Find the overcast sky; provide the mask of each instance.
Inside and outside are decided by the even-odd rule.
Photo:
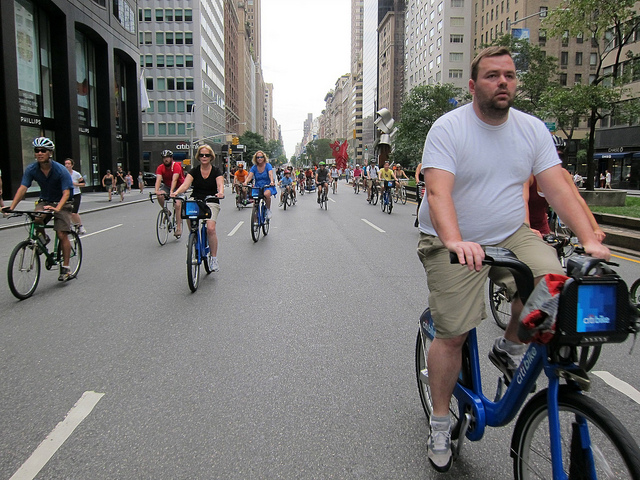
[[[302,142],[303,124],[309,112],[316,118],[325,107],[324,98],[327,92],[333,89],[338,78],[350,71],[350,18],[351,0],[262,0],[262,69],[265,82],[273,84],[274,91],[273,108],[274,117],[281,127],[285,150],[288,159],[294,154],[296,144]]]

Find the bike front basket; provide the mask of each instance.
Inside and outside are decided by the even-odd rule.
[[[183,202],[182,215],[184,218],[195,219],[206,219],[211,218],[211,211],[204,201],[200,200],[188,200]]]

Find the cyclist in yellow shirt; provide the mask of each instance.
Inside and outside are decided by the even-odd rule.
[[[389,162],[385,162],[383,167],[379,173],[379,177],[381,181],[381,191],[380,195],[382,196],[386,190],[390,190],[391,187],[388,186],[388,181],[393,181],[397,182],[397,178],[395,172],[389,168]]]

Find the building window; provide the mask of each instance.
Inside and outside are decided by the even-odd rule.
[[[565,86],[567,85],[567,74],[565,73],[561,73],[559,76],[559,81],[560,85]]]
[[[150,136],[155,136],[155,124],[153,123],[147,123],[147,135]]]
[[[176,81],[176,90],[181,90],[181,91],[185,89],[185,82],[184,78],[177,78]]]
[[[155,11],[155,17],[156,21],[164,21],[164,13],[163,9],[159,8],[158,7]]]
[[[566,30],[565,30],[562,35],[562,47],[567,47],[569,43],[569,32]]]
[[[182,45],[184,41],[184,34],[181,32],[175,32],[175,44],[178,45]]]
[[[127,0],[113,0],[113,14],[121,25],[126,30],[130,33],[136,33],[136,22],[135,11],[128,2]]]
[[[172,55],[166,55],[166,67],[169,68],[173,68],[174,66],[174,56]]]
[[[164,32],[156,32],[156,45],[164,45]]]
[[[149,77],[148,77],[144,80],[146,80],[146,89],[149,91],[153,91],[154,89],[154,79]]]
[[[582,44],[584,39],[584,36],[582,32],[577,34],[576,40],[577,44]]]
[[[173,78],[167,78],[167,90],[171,91],[175,90],[175,79]]]
[[[155,101],[151,100],[149,102],[149,108],[146,109],[146,112],[149,113],[154,113],[154,109]]]
[[[174,43],[174,33],[172,32],[166,32],[165,37],[166,46],[167,45],[173,45]]]
[[[167,124],[165,123],[159,123],[158,126],[158,135],[162,136],[166,136],[167,134]]]
[[[597,64],[597,53],[590,53],[590,61],[589,65],[593,67],[595,67]]]
[[[178,132],[177,130],[178,135],[185,135],[186,133],[186,128],[185,123],[178,123],[177,126]]]
[[[461,69],[450,69],[449,72],[449,78],[455,79],[456,78],[462,78],[463,76],[463,70]]]
[[[169,22],[173,21],[173,9],[165,9],[165,14],[164,12],[165,20],[165,21]]]
[[[463,27],[464,25],[464,17],[450,17],[450,26],[455,27]]]
[[[166,79],[164,78],[157,78],[157,90],[160,91],[165,91],[166,89]]]
[[[188,45],[192,45],[193,43],[193,33],[191,32],[185,32],[185,44]]]
[[[191,22],[193,14],[192,13],[192,9],[185,9],[184,12],[184,21],[187,22]]]
[[[176,102],[172,100],[168,101],[167,102],[167,113],[176,113]]]
[[[186,90],[189,91],[193,91],[194,87],[194,82],[193,78],[186,78]],[[188,104],[191,103],[191,104],[194,102],[188,102]]]
[[[150,8],[146,8],[145,10],[144,8],[144,21],[148,22],[152,20],[151,10]]]
[[[463,53],[461,52],[450,52],[449,57],[449,61],[454,62],[462,62],[464,59]]]
[[[451,0],[451,7],[456,8],[460,8],[464,7],[464,0]]]
[[[144,32],[144,44],[147,45],[151,45],[152,43],[152,32]]]
[[[561,67],[566,67],[568,64],[568,52],[566,51],[562,51],[560,57],[560,63]]]
[[[182,22],[183,20],[183,10],[181,9],[175,9],[174,12],[174,20],[177,22]]]
[[[463,43],[464,41],[464,35],[462,34],[450,34],[450,43]]]
[[[175,66],[178,68],[183,68],[184,66],[184,56],[182,55],[176,55],[175,58]]]
[[[176,135],[176,124],[172,122],[173,123],[168,123],[168,134],[171,135]]]
[[[582,82],[582,74],[575,74],[574,80],[574,84],[576,85],[580,85]]]
[[[164,100],[158,100],[157,103],[158,109],[158,113],[166,113],[166,101]]]
[[[583,52],[576,52],[575,57],[575,64],[578,65],[582,65],[583,63]]]
[[[157,68],[161,68],[165,66],[165,59],[164,55],[160,54],[159,54],[157,55],[156,56],[156,66]]]
[[[185,113],[185,102],[184,100],[180,100],[176,102],[177,112],[178,113]]]
[[[539,36],[538,40],[539,46],[545,46],[546,44],[547,33],[545,29],[540,29],[539,32]]]
[[[193,67],[193,55],[186,55],[185,61],[185,65],[188,69],[189,68]]]

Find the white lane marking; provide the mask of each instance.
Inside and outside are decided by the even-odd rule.
[[[602,379],[606,383],[614,388],[620,392],[624,394],[637,403],[640,404],[640,391],[639,391],[629,384],[619,379],[610,373],[606,371],[592,371],[592,373]]]
[[[382,229],[378,227],[372,223],[365,219],[360,219],[364,222],[373,228],[382,233],[384,233],[386,232]]]
[[[36,449],[23,465],[15,473],[9,480],[31,480],[35,477],[78,426],[89,414],[104,394],[91,391],[87,391],[70,410],[64,420],[59,423],[54,429]]]
[[[85,238],[105,232],[110,230],[116,228],[123,226],[123,224],[120,224],[110,227],[94,232],[86,234],[81,235],[81,238]]]
[[[334,202],[332,203],[336,203],[334,199],[333,201],[333,199],[329,197],[328,200]]]
[[[228,235],[229,236],[233,236],[237,231],[244,223],[244,221],[240,221],[231,231]]]

